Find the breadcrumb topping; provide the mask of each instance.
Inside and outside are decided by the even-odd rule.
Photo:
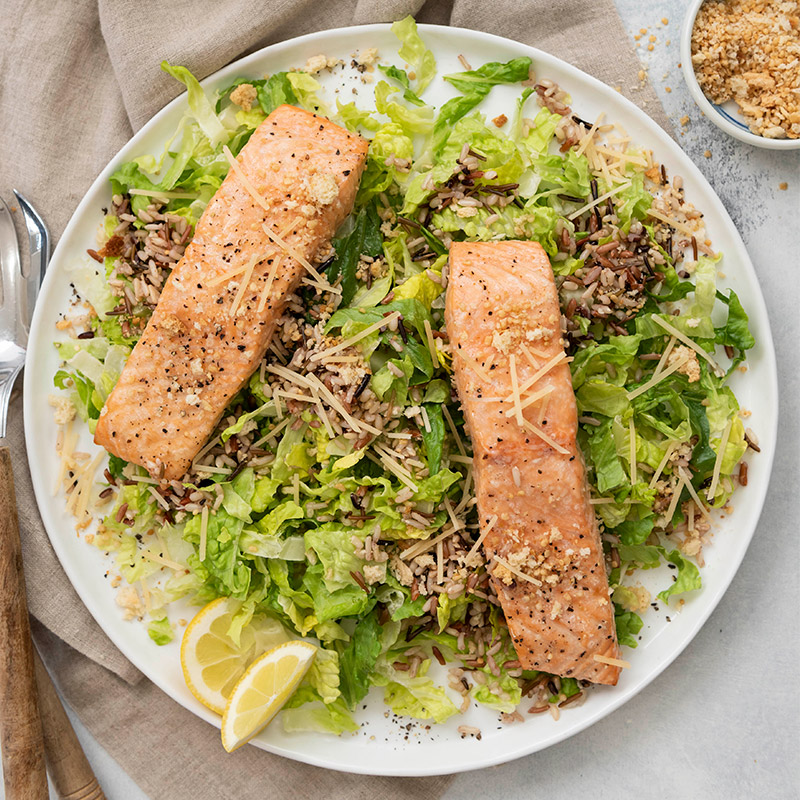
[[[793,0],[774,2],[762,0],[709,0],[700,7],[692,34],[692,62],[700,87],[711,101],[718,104],[730,100],[735,101],[752,132],[769,139],[800,138],[800,2]]]

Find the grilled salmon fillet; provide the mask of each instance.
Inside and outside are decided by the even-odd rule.
[[[522,667],[604,684],[616,684],[620,666],[603,662],[620,658],[600,536],[590,501],[584,462],[576,442],[577,413],[570,372],[561,339],[559,302],[551,265],[542,247],[536,242],[504,241],[484,243],[453,243],[450,252],[450,274],[446,300],[446,325],[452,348],[456,384],[474,449],[474,480],[487,563]]]
[[[280,106],[256,129],[198,222],[192,242],[166,282],[154,312],[99,417],[94,441],[124,460],[144,466],[154,477],[180,479],[217,425],[229,401],[247,381],[265,353],[288,296],[296,289],[307,269],[329,242],[334,232],[351,211],[366,158],[368,142],[327,120],[293,106]]]

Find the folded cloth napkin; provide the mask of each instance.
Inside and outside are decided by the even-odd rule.
[[[6,5],[0,40],[0,74],[4,75],[0,100],[0,192],[16,187],[28,196],[44,216],[56,241],[92,180],[119,148],[181,88],[158,68],[163,59],[187,66],[202,78],[249,51],[305,33],[347,25],[392,21],[411,13],[421,21],[479,29],[539,47],[616,86],[667,129],[669,124],[650,86],[638,80],[639,64],[611,0],[562,0],[556,7],[545,0],[433,0],[423,6],[423,0],[276,0],[266,5],[243,0],[173,0],[168,5],[156,0],[61,0],[31,0]],[[166,697],[119,653],[85,609],[59,564],[40,521],[32,490],[23,439],[21,402],[18,389],[12,406],[10,431],[30,610],[37,621],[37,640],[68,701],[107,750],[150,796],[172,800],[277,796],[283,791],[301,795],[300,786],[314,786],[314,793],[331,798],[385,797],[437,797],[447,785],[447,778],[389,779],[339,774],[296,763],[248,747],[229,757],[222,752],[216,731]],[[370,46],[355,36],[354,47]]]

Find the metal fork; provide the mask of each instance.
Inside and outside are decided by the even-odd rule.
[[[66,715],[50,677],[32,645],[30,633],[10,450],[0,446],[0,616],[0,748],[2,754],[5,797],[9,800],[25,800],[48,797],[45,758],[59,797],[75,800],[104,800],[104,795]],[[49,258],[49,235],[42,219],[25,198],[14,190],[28,229],[30,259],[25,271],[21,269],[16,233],[9,210],[0,197],[0,440],[5,438],[9,399],[14,382],[24,363],[33,308]]]
[[[41,217],[21,194],[15,190],[15,194],[23,212],[30,240],[30,259],[24,274],[21,268],[17,238],[12,217],[6,203],[0,197],[0,439],[6,436],[7,416],[11,393],[16,379],[24,364],[31,318],[37,294],[49,260],[49,234]]]

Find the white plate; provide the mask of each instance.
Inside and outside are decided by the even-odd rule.
[[[557,81],[572,94],[574,111],[585,119],[595,119],[599,113],[624,126],[635,141],[650,147],[671,173],[683,175],[687,196],[704,212],[715,247],[725,252],[723,287],[734,287],[747,309],[756,341],[746,374],[737,374],[731,382],[743,408],[753,410],[748,425],[758,432],[762,453],[750,458],[749,485],[735,496],[735,515],[720,522],[713,545],[706,550],[707,567],[703,571],[704,590],[687,599],[683,610],[647,611],[639,649],[625,652],[633,667],[623,672],[617,688],[596,687],[582,706],[566,710],[557,723],[548,715],[526,716],[526,723],[501,727],[496,714],[477,708],[427,732],[423,724],[400,730],[401,720],[385,717],[380,691],[373,692],[367,709],[359,712],[362,731],[341,737],[312,734],[285,734],[277,723],[253,741],[258,746],[281,755],[336,770],[387,775],[424,775],[458,772],[505,762],[550,746],[582,730],[625,703],[670,664],[695,635],[720,600],[740,564],[757,523],[766,492],[775,444],[777,417],[777,383],[774,351],[765,307],[753,267],[733,223],[710,186],[674,141],[641,111],[610,88],[552,56],[518,43],[478,32],[434,26],[420,26],[423,37],[436,54],[440,75],[461,70],[457,57],[462,52],[473,65],[531,55],[538,75]],[[108,177],[119,164],[143,153],[158,153],[176,125],[186,102],[181,96],[156,115],[119,153],[97,179],[74,214],[57,247],[34,314],[25,380],[25,413],[28,453],[37,498],[47,531],[64,568],[89,611],[124,655],[172,698],[217,727],[220,719],[194,699],[182,681],[177,640],[164,648],[154,645],[141,624],[126,622],[103,575],[107,565],[101,553],[77,537],[71,520],[65,517],[63,496],[53,497],[58,461],[54,451],[56,429],[48,399],[58,361],[53,345],[57,315],[66,308],[70,293],[66,267],[92,247],[102,208],[110,202]],[[209,92],[240,75],[260,75],[303,65],[309,57],[322,53],[348,59],[357,48],[378,47],[383,60],[397,62],[397,42],[385,24],[321,32],[273,46],[244,58],[203,82]],[[498,86],[485,107],[490,118],[512,107],[519,90]],[[354,78],[337,96],[366,105],[373,92]],[[439,104],[453,93],[438,77],[427,94]],[[458,724],[479,725],[483,739],[460,739]],[[667,570],[647,577],[656,592],[669,584]],[[82,449],[94,449],[87,435]]]

